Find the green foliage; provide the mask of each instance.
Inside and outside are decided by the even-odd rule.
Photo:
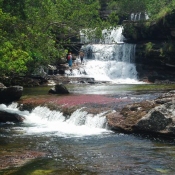
[[[153,20],[161,18],[166,14],[170,12],[174,9],[175,9],[175,1],[173,0],[141,0],[143,1],[137,0],[109,0],[108,3],[108,9],[113,11],[118,14],[125,14],[129,16],[132,13],[137,13],[142,12],[145,13],[146,11],[150,18],[155,19]]]
[[[169,40],[169,41],[163,43],[163,45],[161,49],[160,50],[160,56],[164,58],[164,60],[165,58],[167,62],[175,64],[175,58],[174,60],[175,50],[175,43],[173,41]]]
[[[125,14],[130,15],[132,13],[145,12],[146,8],[145,0],[139,1],[141,0],[121,0],[123,1],[119,0],[110,0],[108,3],[108,7],[111,11],[112,10],[121,15],[121,14]]]
[[[1,75],[5,74],[9,75],[18,74],[22,75],[26,73],[28,70],[27,65],[32,59],[27,52],[24,51],[20,49],[15,49],[12,44],[13,43],[7,42],[5,42],[2,46],[1,44],[0,53],[0,71]]]
[[[109,15],[108,19],[111,25],[114,26],[118,25],[119,21],[119,18],[115,12],[113,12]]]
[[[98,38],[101,34],[101,29],[110,26],[107,22],[101,21],[99,13],[100,5],[98,0],[95,1],[91,0],[26,0],[0,0],[0,32],[1,60],[1,72],[6,73],[12,72],[17,74],[22,73],[30,73],[33,69],[39,65],[44,65],[56,62],[60,58],[64,56],[67,51],[65,50],[63,46],[71,41],[72,38],[79,38],[79,31],[84,29],[88,29],[96,32],[92,34],[91,32],[88,32],[92,35],[98,35]],[[9,69],[5,68],[5,62],[9,62]],[[11,52],[9,47],[7,47],[8,42],[11,48],[12,46]],[[21,64],[21,68],[17,66]]]
[[[165,15],[166,11],[170,11],[175,7],[174,4],[174,0],[160,0],[162,1],[158,0],[145,0],[146,4],[147,9],[146,7],[146,9],[148,13],[152,18],[156,18],[163,17]]]
[[[146,49],[145,47],[146,54],[148,54],[152,51],[153,47],[153,43],[152,42],[148,42],[147,44],[146,42]]]

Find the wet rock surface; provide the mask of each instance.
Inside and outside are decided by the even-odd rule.
[[[0,123],[13,122],[22,122],[24,119],[24,117],[17,114],[6,112],[8,111],[1,111],[0,109]]]
[[[175,134],[174,130],[175,126],[175,115],[174,111],[175,107],[175,91],[171,91],[169,92],[164,94],[160,97],[154,100],[149,101],[149,100],[138,103],[127,105],[119,112],[114,113],[107,116],[108,122],[111,129],[119,131],[132,132],[141,132],[159,134],[170,136],[174,136]]]

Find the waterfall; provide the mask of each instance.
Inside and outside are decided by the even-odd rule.
[[[121,25],[120,27],[112,29],[113,30],[103,30],[103,36],[101,40],[100,39],[98,43],[93,44],[93,40],[91,40],[92,44],[89,44],[90,40],[89,40],[83,35],[82,39],[84,43],[88,43],[86,45],[82,46],[81,50],[84,50],[85,54],[85,58],[84,71],[81,70],[81,74],[79,76],[87,76],[92,77],[97,81],[108,81],[112,83],[121,83],[128,84],[139,83],[137,80],[137,73],[135,65],[135,51],[136,45],[134,44],[129,44],[124,42],[125,38],[122,34],[123,27]],[[74,71],[74,72],[77,77],[78,73]]]
[[[138,13],[131,13],[130,16],[130,20],[133,21],[147,20],[149,19],[149,17],[147,13],[145,12],[146,13],[140,12]]]
[[[54,110],[50,110],[49,108],[39,106],[33,109],[31,112],[27,111],[20,111],[17,106],[19,105],[16,103],[12,103],[12,104],[8,106],[3,104],[0,105],[0,110],[3,110],[12,113],[18,114],[24,117],[25,119],[23,123],[23,127],[20,127],[20,130],[23,130],[23,134],[31,135],[36,134],[52,134],[60,136],[64,136],[69,137],[71,134],[71,137],[74,136],[98,135],[99,134],[111,132],[112,131],[107,130],[107,122],[106,118],[105,113],[101,113],[96,115],[90,114],[83,110],[83,108],[79,109],[78,109],[69,116],[64,116],[62,112]]]

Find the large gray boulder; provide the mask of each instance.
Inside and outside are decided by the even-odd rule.
[[[171,103],[173,102],[169,102],[169,103],[164,104],[156,107],[149,111],[146,115],[142,117],[134,127],[135,129],[144,131],[155,132],[166,133],[170,133],[170,127],[175,125],[175,121],[174,123],[175,117],[174,108],[174,104]]]

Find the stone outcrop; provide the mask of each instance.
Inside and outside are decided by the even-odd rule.
[[[175,11],[170,12],[172,13],[168,13],[163,17],[156,21],[147,20],[145,21],[124,21],[123,24],[124,29],[122,34],[126,37],[126,42],[136,44],[135,57],[136,68],[138,72],[138,76],[140,80],[146,81],[154,83],[161,82],[175,82],[175,70],[174,72],[175,65],[175,61],[174,57],[175,53],[175,25],[174,21],[175,15]]]
[[[3,88],[1,85],[0,90],[0,103],[10,103],[14,101],[19,100],[22,95],[23,91],[23,87],[21,86],[13,86],[7,87],[3,86]]]
[[[149,133],[160,134],[164,135],[175,136],[175,91],[171,91],[167,93],[166,93],[162,96],[156,99],[157,100],[148,101],[144,101],[140,103],[131,104],[126,106],[119,112],[114,113],[110,114],[107,115],[108,123],[112,130],[128,132],[140,132]]]

